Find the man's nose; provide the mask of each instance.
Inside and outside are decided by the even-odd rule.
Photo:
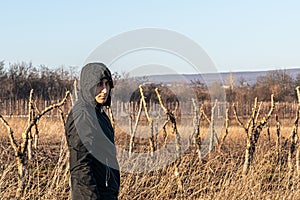
[[[102,91],[103,93],[107,93],[108,91],[108,86],[104,86]]]

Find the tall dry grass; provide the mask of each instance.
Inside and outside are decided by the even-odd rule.
[[[190,148],[182,155],[179,170],[183,186],[183,191],[178,190],[177,182],[174,173],[174,166],[170,165],[155,171],[136,174],[121,172],[121,185],[119,199],[300,199],[300,191],[299,176],[293,172],[289,172],[287,164],[288,142],[282,150],[282,161],[278,164],[276,150],[276,131],[275,126],[271,124],[271,141],[269,142],[265,128],[261,133],[252,165],[248,174],[243,176],[242,171],[246,138],[243,130],[232,121],[229,128],[229,133],[223,145],[208,156],[203,157],[201,164],[194,148]],[[38,150],[34,152],[34,159],[28,162],[28,171],[26,175],[26,187],[22,199],[70,199],[69,177],[67,165],[67,151],[64,139],[64,127],[58,118],[44,118],[39,122],[40,136]],[[9,141],[5,127],[0,123],[0,199],[14,199],[17,188],[17,170],[15,165],[13,151],[10,146]],[[8,118],[7,120],[15,130],[16,136],[23,131],[27,122],[27,118]],[[130,137],[117,129],[116,136],[116,144],[123,146],[129,145]],[[281,133],[286,139],[292,130],[288,121],[283,123]],[[148,149],[149,142],[136,140],[136,145],[140,145],[140,149]],[[186,127],[181,134],[191,135],[192,127]],[[133,167],[143,167],[141,163],[133,163]]]
[[[21,199],[69,199],[69,177],[67,168],[68,163],[67,152],[64,135],[64,130],[63,125],[59,118],[42,118],[38,123],[39,126],[40,136],[38,149],[33,151],[33,159],[25,161],[27,162],[25,181],[25,188],[23,193]],[[1,166],[0,173],[0,199],[15,199],[18,183],[17,167],[14,159],[14,153],[10,145],[10,142],[5,128],[1,123],[0,128],[0,152],[1,156],[0,165]],[[8,122],[15,131],[15,137],[18,142],[21,138],[21,134],[24,130],[27,124],[27,118],[7,118]]]

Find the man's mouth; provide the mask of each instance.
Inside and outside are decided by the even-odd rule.
[[[99,95],[98,98],[105,99],[106,98],[105,94],[104,96]]]

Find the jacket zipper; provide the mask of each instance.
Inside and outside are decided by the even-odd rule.
[[[106,175],[105,182],[105,186],[108,187],[108,182],[110,178],[110,171],[108,165],[108,160],[106,157]]]

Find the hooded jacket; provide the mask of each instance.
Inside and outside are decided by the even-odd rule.
[[[72,199],[76,200],[109,199],[117,199],[119,190],[120,180],[119,166],[116,156],[116,150],[114,142],[114,131],[108,117],[101,107],[106,106],[110,106],[111,97],[110,92],[107,100],[102,106],[95,101],[96,86],[105,78],[109,81],[110,88],[113,88],[113,83],[110,71],[103,63],[91,63],[84,66],[81,72],[80,81],[80,88],[78,100],[73,107],[68,117],[65,128],[65,132],[70,153],[70,168],[72,192]]]

